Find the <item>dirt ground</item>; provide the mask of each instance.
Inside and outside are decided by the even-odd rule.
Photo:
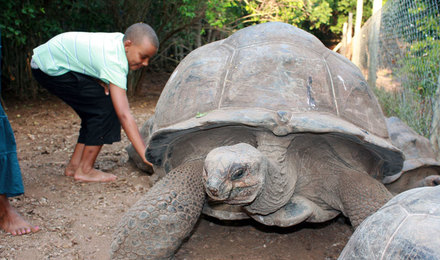
[[[16,237],[0,232],[0,259],[108,259],[110,246],[115,228],[126,210],[138,200],[158,179],[155,175],[148,175],[135,168],[128,159],[125,147],[130,143],[123,132],[121,142],[104,147],[97,160],[96,167],[119,176],[116,182],[105,184],[79,183],[63,175],[63,171],[75,144],[80,122],[74,111],[54,97],[26,102],[18,102],[5,99],[6,110],[17,140],[17,150],[25,187],[25,195],[10,199],[12,204],[24,217],[40,227],[41,231],[34,234]],[[336,259],[352,233],[351,228],[342,217],[326,223],[316,224],[303,224],[290,228],[276,228],[263,226],[253,221],[224,222],[202,217],[192,235],[182,246],[176,254],[176,259]],[[155,105],[168,75],[151,75],[137,96],[130,99],[131,108],[139,127],[153,114]]]

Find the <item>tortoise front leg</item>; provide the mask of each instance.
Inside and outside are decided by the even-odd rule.
[[[129,209],[119,224],[111,246],[111,255],[112,259],[168,259],[173,257],[174,253],[181,244],[183,239],[189,235],[200,216],[205,199],[205,194],[202,179],[203,161],[192,161],[184,164],[178,167],[169,173],[149,190],[144,197],[139,200],[133,207]]]
[[[350,219],[352,226],[356,228],[363,220],[374,213],[393,197],[391,193],[386,189],[384,185],[366,173],[348,169],[342,170],[339,175],[339,186],[337,190],[342,205],[340,210]]]

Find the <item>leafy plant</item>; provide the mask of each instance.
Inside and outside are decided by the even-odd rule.
[[[385,94],[380,92],[378,95],[383,97],[381,102],[384,107],[386,112],[398,116],[419,133],[428,138],[432,132],[431,125],[433,113],[433,98],[438,87],[438,82],[440,74],[440,15],[438,11],[438,6],[428,1],[415,0],[409,8],[405,5],[394,9],[400,12],[396,16],[400,18],[400,21],[395,21],[403,26],[396,26],[396,35],[400,36],[399,42],[400,54],[395,60],[394,69],[394,77],[401,80],[401,90],[396,93]]]
[[[374,91],[381,105],[385,115],[388,117],[393,116],[397,116],[418,133],[426,137],[430,137],[430,127],[432,118],[426,115],[432,113],[432,107],[430,102],[421,98],[421,96],[405,90],[395,91],[387,91],[382,88],[374,88]]]

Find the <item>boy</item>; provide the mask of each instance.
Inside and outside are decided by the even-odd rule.
[[[156,54],[159,47],[158,39],[155,32],[149,25],[142,23],[136,23],[127,28],[125,34],[119,33],[103,33],[69,32],[57,35],[46,43],[34,49],[31,64],[33,76],[39,83],[74,109],[81,119],[81,127],[77,143],[72,156],[65,170],[65,176],[73,176],[75,180],[86,182],[107,182],[116,180],[116,175],[103,172],[93,168],[96,159],[103,145],[120,141],[121,124],[132,145],[145,163],[151,165],[145,158],[145,145],[130,110],[126,93],[126,78],[129,69],[134,70],[147,66],[151,57]]]

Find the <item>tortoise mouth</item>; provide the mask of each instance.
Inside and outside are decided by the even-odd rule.
[[[221,192],[217,189],[213,187],[206,187],[206,192],[211,199],[218,201],[225,201],[229,199],[231,191],[230,190],[225,192]]]
[[[249,204],[254,201],[256,197],[259,192],[258,185],[256,184],[250,186],[244,187],[238,187],[234,189],[231,193],[230,198],[228,202],[228,204],[240,205],[244,205]]]
[[[234,205],[245,205],[249,204],[254,201],[256,197],[259,192],[259,184],[254,184],[244,187],[233,187],[221,190],[214,188],[206,187],[206,191],[209,197],[214,200],[223,202],[227,204]]]

